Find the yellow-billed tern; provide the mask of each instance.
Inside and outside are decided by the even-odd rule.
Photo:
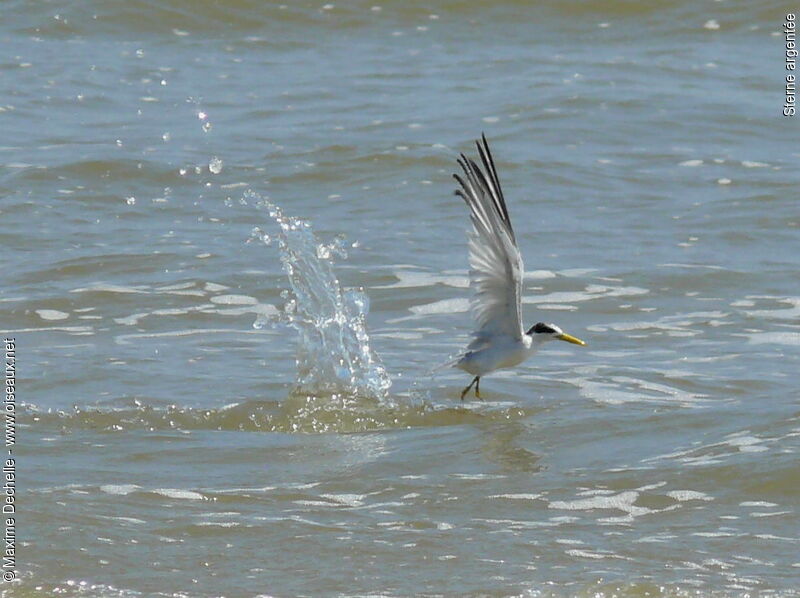
[[[498,369],[516,366],[536,352],[541,345],[550,340],[560,340],[583,346],[585,342],[564,332],[555,324],[537,323],[525,333],[521,319],[521,300],[523,273],[523,265],[492,156],[484,134],[476,143],[483,169],[462,153],[458,162],[465,176],[453,175],[462,188],[454,192],[465,200],[470,209],[473,228],[469,235],[470,286],[473,293],[471,308],[478,327],[465,353],[451,364],[473,375],[474,379],[461,393],[462,401],[474,384],[476,397],[480,398],[479,385],[481,376]]]

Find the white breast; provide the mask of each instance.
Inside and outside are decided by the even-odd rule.
[[[489,345],[477,350],[471,351],[464,355],[457,365],[461,369],[473,375],[480,376],[498,369],[513,367],[523,362],[534,353],[538,347],[538,343],[534,343],[529,335],[523,335],[522,339],[518,340],[512,339],[498,340]]]

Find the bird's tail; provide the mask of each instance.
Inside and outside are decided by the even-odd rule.
[[[438,374],[443,370],[457,366],[463,356],[461,353],[456,356],[451,358],[447,361],[432,368],[413,382],[410,389],[409,394],[410,399],[414,401],[429,402],[431,398],[431,391],[432,385]]]
[[[428,371],[428,375],[433,375],[445,369],[455,367],[459,364],[463,357],[463,353],[460,353],[453,357],[452,357],[445,362],[434,367]]]

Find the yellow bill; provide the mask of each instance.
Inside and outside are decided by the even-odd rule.
[[[568,342],[574,344],[582,346],[586,346],[586,343],[580,339],[565,333],[563,333],[557,337],[560,340]]]

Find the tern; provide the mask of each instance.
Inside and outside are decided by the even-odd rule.
[[[539,322],[525,332],[521,318],[521,304],[523,264],[493,159],[484,134],[476,143],[483,169],[462,153],[458,162],[465,176],[453,175],[461,187],[454,192],[469,206],[473,230],[468,233],[469,247],[470,283],[472,294],[471,309],[478,328],[465,352],[450,364],[474,376],[473,380],[461,393],[462,401],[474,384],[476,397],[480,398],[479,384],[482,376],[493,371],[518,365],[535,353],[541,345],[554,339],[585,346],[585,342],[564,332],[556,324]]]

